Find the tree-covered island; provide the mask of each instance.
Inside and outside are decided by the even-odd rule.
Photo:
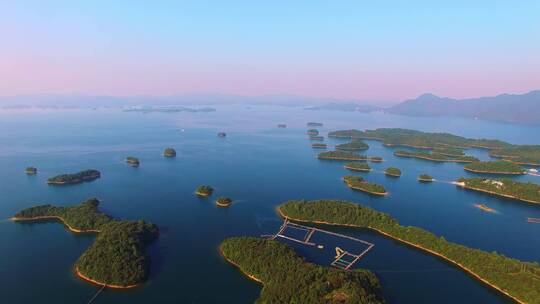
[[[223,137],[221,138],[226,137],[226,133],[224,132],[220,132],[216,135],[218,135],[218,137]]]
[[[314,143],[310,146],[312,146],[312,148],[321,149],[325,149],[327,148],[327,144],[321,143]]]
[[[402,174],[400,169],[393,167],[388,167],[384,172],[387,176],[398,177],[402,176],[400,175]]]
[[[280,128],[287,128],[287,125],[285,124],[278,124],[277,127]]]
[[[466,189],[488,193],[494,195],[501,196],[535,204],[540,204],[540,185],[529,182],[517,182],[510,179],[500,179],[478,178],[465,178],[461,177],[455,184]]]
[[[473,277],[520,303],[540,304],[540,268],[537,262],[525,262],[492,252],[491,253],[447,241],[443,236],[439,237],[421,228],[400,225],[398,221],[389,215],[355,203],[335,200],[319,200],[317,201],[290,201],[278,207],[278,211],[281,216],[293,221],[359,228],[366,228],[374,230],[386,236],[436,256],[462,269]]]
[[[176,150],[172,148],[166,148],[163,153],[164,157],[176,157]]]
[[[527,165],[540,166],[540,145],[513,145],[508,147],[492,150],[490,152],[490,156],[495,157],[506,159],[518,164]]]
[[[131,288],[139,285],[147,279],[150,268],[150,257],[144,252],[147,246],[158,237],[159,231],[156,225],[148,223],[142,220],[136,221],[115,220],[98,210],[99,200],[92,198],[78,205],[67,207],[44,205],[27,208],[15,214],[12,220],[17,221],[32,221],[55,220],[62,222],[70,231],[81,233],[98,233],[96,240],[79,258],[75,264],[75,271],[78,276],[90,282],[112,288]]]
[[[33,167],[28,167],[25,169],[25,173],[29,175],[33,175],[37,174],[37,168]]]
[[[467,171],[476,173],[493,174],[498,174],[519,175],[527,173],[522,166],[518,164],[508,161],[501,160],[499,161],[473,162],[465,166],[464,169]]]
[[[369,145],[368,145],[362,141],[357,139],[355,140],[350,141],[352,142],[337,145],[335,148],[337,149],[335,150],[352,151],[356,151],[365,150],[369,148]]]
[[[368,159],[368,157],[363,155],[359,155],[355,153],[346,151],[342,151],[336,150],[338,151],[330,151],[322,152],[318,154],[318,159],[331,160],[343,160],[360,161],[364,161]]]
[[[324,137],[322,136],[318,136],[318,135],[316,136],[313,135],[309,136],[309,139],[315,141],[324,141]]]
[[[431,176],[426,174],[421,174],[420,176],[419,174],[418,181],[423,182],[433,182],[434,180],[435,179]]]
[[[319,131],[316,129],[309,129],[308,131],[307,129],[307,134],[311,136],[315,136],[319,135]]]
[[[228,207],[232,204],[233,200],[227,197],[219,197],[216,201],[216,205],[219,207]]]
[[[197,188],[195,193],[199,196],[201,196],[205,197],[210,196],[213,192],[214,189],[210,186],[206,185],[202,185]]]
[[[349,162],[351,163],[346,163],[343,167],[352,171],[368,172],[372,171],[372,169],[367,163],[363,162]]]
[[[128,164],[133,167],[138,167],[140,164],[140,162],[138,158],[131,156],[127,156],[125,160],[127,164]]]
[[[292,248],[277,241],[251,237],[236,237],[227,239],[220,244],[220,251],[223,257],[230,263],[239,268],[242,273],[263,285],[260,296],[255,303],[311,303],[340,304],[359,303],[374,304],[385,303],[382,295],[380,283],[375,275],[369,271],[361,269],[349,271],[325,267],[306,262],[302,257],[298,256]]]
[[[418,151],[414,152],[400,150],[394,152],[394,155],[400,157],[415,158],[433,161],[438,162],[451,162],[466,163],[470,163],[480,161],[476,157],[470,156],[450,156],[446,154],[442,154],[435,152]]]
[[[358,176],[354,176],[348,175],[341,178],[350,189],[362,191],[371,194],[379,196],[383,196],[388,194],[383,186],[379,184],[372,183],[366,182],[363,177]]]
[[[63,174],[52,177],[47,180],[47,184],[56,185],[75,184],[80,183],[87,181],[91,181],[101,177],[101,173],[97,170],[90,169],[75,173],[67,174]]]
[[[323,123],[317,122],[308,122],[307,125],[309,127],[319,127],[323,126]]]
[[[465,153],[463,149],[449,146],[442,145],[440,146],[436,146],[432,151],[433,153],[440,154],[448,156],[465,156]]]

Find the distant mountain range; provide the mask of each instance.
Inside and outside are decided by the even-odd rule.
[[[532,124],[540,124],[540,90],[536,90],[522,95],[509,94],[505,94],[489,97],[462,99],[443,98],[432,94],[425,94],[420,96],[415,99],[407,100],[394,106],[385,109],[385,112],[402,115],[415,116],[452,116],[495,121],[511,123]]]

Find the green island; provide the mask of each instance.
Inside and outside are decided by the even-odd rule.
[[[465,153],[463,149],[449,146],[442,145],[440,146],[436,146],[433,150],[432,149],[433,153],[440,154],[448,156],[465,156]]]
[[[327,148],[327,144],[321,143],[314,143],[310,146],[312,146],[312,148],[321,149],[325,149]]]
[[[495,195],[535,204],[540,204],[540,185],[529,182],[518,182],[508,179],[471,178],[465,178],[461,177],[455,184],[466,189],[483,192]]]
[[[140,165],[140,162],[138,158],[131,156],[127,156],[125,160],[130,166],[137,167]]]
[[[25,173],[29,175],[33,175],[37,174],[37,168],[33,167],[28,167],[25,169]]]
[[[359,155],[355,153],[346,151],[342,151],[336,150],[338,151],[330,151],[322,152],[318,154],[318,159],[335,160],[343,160],[360,161],[364,161],[368,159],[367,157],[363,155]]]
[[[337,146],[334,148],[338,150],[351,151],[365,150],[369,148],[369,145],[360,140],[352,140],[351,142],[337,145]]]
[[[307,134],[311,136],[315,136],[319,135],[319,131],[316,129],[309,129],[307,132]]]
[[[452,156],[435,152],[418,151],[414,152],[400,150],[394,152],[394,155],[400,157],[415,158],[433,161],[438,162],[451,162],[466,163],[470,163],[480,161],[476,157],[470,156],[460,156],[456,155]]]
[[[203,197],[210,196],[213,192],[213,188],[210,186],[206,185],[202,185],[197,188],[195,193],[199,196],[205,196]]]
[[[27,208],[20,211],[12,217],[12,221],[41,221],[54,220],[62,222],[70,231],[78,233],[98,233],[95,241],[78,259],[75,264],[75,273],[84,280],[111,288],[131,288],[139,285],[147,279],[150,268],[150,258],[145,252],[145,248],[158,237],[159,231],[156,225],[148,223],[142,220],[134,221],[115,220],[98,210],[99,200],[93,198],[85,201],[78,205],[67,207],[44,205]]]
[[[372,171],[372,169],[367,163],[363,162],[351,162],[344,165],[344,168],[354,171],[368,172]]]
[[[94,180],[101,177],[101,173],[97,170],[90,169],[75,173],[67,174],[63,174],[52,177],[47,180],[47,184],[56,185],[75,184],[84,182]]]
[[[402,174],[400,169],[394,167],[390,167],[386,169],[385,169],[384,173],[389,176],[396,177],[400,177],[401,175]]]
[[[312,135],[310,136],[309,137],[310,140],[319,141],[324,141],[324,137],[323,136],[319,136]]]
[[[527,165],[540,166],[540,145],[513,145],[508,147],[492,150],[490,152],[490,156],[506,159],[518,164]]]
[[[426,174],[421,174],[420,176],[419,174],[418,181],[423,182],[433,182],[434,180],[435,179],[431,176]]]
[[[499,174],[519,175],[527,173],[521,165],[508,161],[501,160],[499,161],[474,162],[465,166],[464,169],[467,171],[476,173]]]
[[[510,146],[510,144],[499,140],[479,139],[471,139],[446,133],[430,133],[407,129],[395,128],[378,128],[380,129],[362,131],[356,130],[342,130],[330,132],[327,136],[336,137],[369,139],[382,141],[386,146],[406,146],[427,149],[431,149],[443,145],[457,148],[472,147],[489,149],[502,148]]]
[[[525,262],[493,252],[488,252],[471,248],[455,243],[446,240],[418,227],[400,225],[397,220],[386,214],[358,204],[345,201],[333,200],[319,200],[315,201],[290,201],[278,206],[278,212],[281,216],[293,221],[310,223],[371,229],[380,233],[385,236],[404,243],[412,247],[419,249],[436,256],[460,268],[476,279],[495,289],[519,303],[525,303],[536,304],[540,303],[540,265],[536,262]]]
[[[383,160],[383,158],[381,157],[375,156],[373,157],[369,157],[369,160],[373,162],[382,162]]]
[[[352,271],[347,271],[321,266],[307,262],[288,246],[277,241],[252,237],[233,237],[223,241],[220,246],[220,252],[227,261],[236,267],[245,275],[263,285],[260,296],[255,303],[330,303],[334,304],[361,303],[372,304],[385,303],[382,295],[381,286],[376,276],[368,270],[359,269]]]
[[[323,126],[323,123],[317,122],[308,122],[307,125],[309,127],[319,127]]]
[[[227,207],[231,205],[233,201],[230,198],[226,197],[219,197],[215,202],[218,207]]]
[[[362,191],[367,193],[379,196],[384,196],[388,194],[383,186],[379,184],[372,183],[366,182],[363,177],[358,176],[354,176],[348,175],[341,178],[346,184],[349,188],[356,190]]]
[[[164,157],[176,157],[176,153],[175,149],[171,148],[166,148],[163,153]]]

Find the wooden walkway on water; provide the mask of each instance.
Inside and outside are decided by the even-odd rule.
[[[319,232],[337,237],[346,239],[361,243],[367,246],[362,252],[356,254],[346,251],[344,251],[337,255],[330,265],[339,269],[348,270],[370,250],[375,246],[373,244],[363,240],[346,235],[312,227],[302,225],[291,222],[287,219],[285,219],[279,230],[275,235],[267,236],[271,239],[275,239],[279,237],[285,239],[306,245],[313,246],[318,245],[310,241],[315,232]],[[283,234],[287,228],[303,231],[305,232],[303,238],[296,238]]]

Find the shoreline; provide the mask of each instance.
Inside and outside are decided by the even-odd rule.
[[[98,233],[101,231],[94,229],[83,230],[75,228],[69,225],[62,217],[58,216],[38,216],[36,217],[27,218],[25,217],[11,217],[10,219],[15,222],[20,221],[18,222],[29,221],[38,221],[55,220],[61,222],[64,226],[68,228],[69,231],[76,233]]]
[[[510,172],[492,171],[487,171],[472,169],[464,167],[464,170],[467,171],[475,173],[491,174],[510,175],[524,175],[527,174],[523,172],[517,173],[519,172]]]
[[[278,205],[277,210],[279,215],[283,218],[299,222],[307,223],[322,224],[334,226],[341,226],[357,228],[362,229],[370,229],[375,231],[387,237],[401,242],[413,247],[424,251],[441,258],[457,266],[481,282],[494,289],[507,296],[518,303],[522,304],[526,304],[526,302],[520,300],[507,292],[500,287],[497,286],[482,277],[470,269],[455,261],[439,253],[432,250],[416,244],[410,242],[394,236],[383,231],[369,226],[363,227],[358,225],[350,224],[342,224],[323,221],[317,221],[301,220],[286,216],[283,213]]]
[[[448,159],[443,159],[445,160],[430,158],[426,156],[411,155],[409,154],[394,153],[395,156],[407,158],[415,158],[427,160],[437,162],[446,162],[465,163],[471,163],[476,161],[470,160]]]
[[[220,250],[218,250],[220,254],[227,262],[231,264],[236,268],[244,275],[250,279],[259,283],[263,285],[264,287],[264,282],[260,279],[256,277],[256,276],[245,271],[236,263],[227,257],[223,252],[221,248],[218,249]]]
[[[383,192],[385,193],[379,192],[374,192],[360,188],[352,186],[348,182],[343,179],[341,180],[351,189],[364,192],[373,195],[380,196],[384,196],[388,195],[388,192]]]
[[[370,169],[360,169],[348,166],[344,166],[344,168],[345,168],[352,171],[366,172],[370,172],[374,169],[368,168]]]
[[[77,266],[74,267],[75,273],[76,275],[83,280],[92,283],[96,285],[103,286],[107,288],[118,289],[129,289],[137,287],[141,285],[139,282],[139,284],[125,285],[121,285],[109,284],[98,281],[90,278],[86,276],[80,272]]]
[[[499,193],[479,188],[468,186],[464,183],[456,182],[452,182],[452,183],[465,189],[491,194],[496,195],[494,196],[499,196],[511,199],[525,202],[533,204],[539,205],[540,203],[539,201],[536,201],[519,198],[518,197],[507,194]]]

